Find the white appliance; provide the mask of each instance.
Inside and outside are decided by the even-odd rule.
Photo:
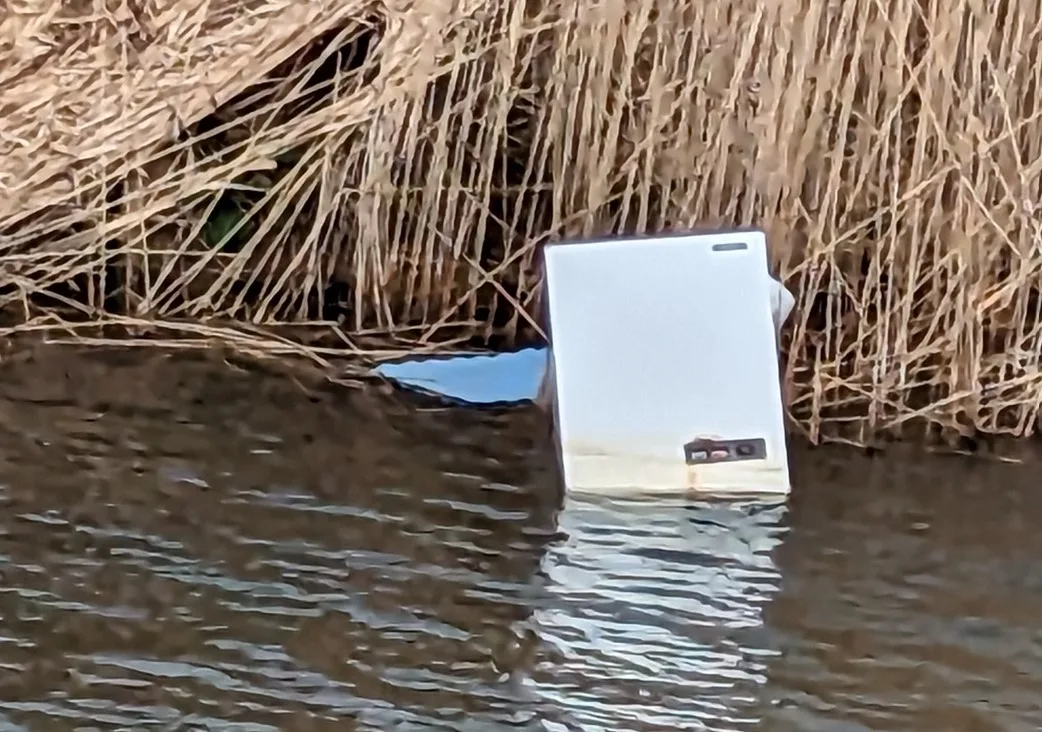
[[[769,274],[766,238],[762,231],[751,230],[546,245],[544,255],[551,345],[548,375],[566,489],[573,491],[632,492],[787,493],[790,488],[778,354],[778,331],[794,304],[792,296]]]

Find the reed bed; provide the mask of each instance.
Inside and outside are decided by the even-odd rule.
[[[1040,0],[849,0],[839,3],[780,0],[551,0],[507,3],[500,0],[78,0],[10,0],[0,14],[0,302],[10,332],[39,330],[87,343],[124,342],[181,348],[221,342],[256,355],[304,357],[337,375],[344,358],[477,344],[506,346],[538,339],[539,248],[549,240],[738,224],[766,228],[780,274],[798,297],[794,320],[785,337],[787,388],[794,422],[811,437],[869,441],[923,424],[948,437],[1035,433],[1042,404],[1039,181],[1042,169]]]

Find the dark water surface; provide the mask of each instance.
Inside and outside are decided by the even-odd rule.
[[[746,730],[1038,730],[1042,724],[1042,475],[1036,462],[1018,466],[950,458],[874,461],[840,450],[801,452],[794,457],[795,494],[788,505],[675,501],[559,500],[539,416],[409,410],[400,400],[363,392],[309,398],[284,379],[170,360],[54,353],[0,368],[0,729],[51,730]]]

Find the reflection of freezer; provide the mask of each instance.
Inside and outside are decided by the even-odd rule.
[[[769,553],[781,539],[783,504],[726,503],[696,504],[569,500],[561,516],[561,529],[568,537],[543,560],[549,598],[532,621],[552,658],[538,669],[531,682],[548,709],[560,709],[560,719],[549,719],[548,730],[557,723],[584,730],[735,729],[734,724],[752,714],[770,652],[761,636],[763,608],[777,590],[780,578]]]

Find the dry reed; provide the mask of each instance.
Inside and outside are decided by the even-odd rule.
[[[1042,403],[1039,190],[1042,130],[1036,99],[1042,77],[1040,0],[851,0],[847,2],[628,0],[582,2],[211,0],[8,0],[0,20],[0,306],[14,329],[63,330],[80,339],[159,332],[166,346],[222,341],[255,353],[301,354],[334,371],[339,357],[377,348],[434,348],[464,340],[506,343],[533,338],[538,248],[551,239],[734,223],[766,227],[781,272],[799,300],[787,342],[791,412],[809,436],[868,440],[920,421],[951,435],[1034,433]]]

